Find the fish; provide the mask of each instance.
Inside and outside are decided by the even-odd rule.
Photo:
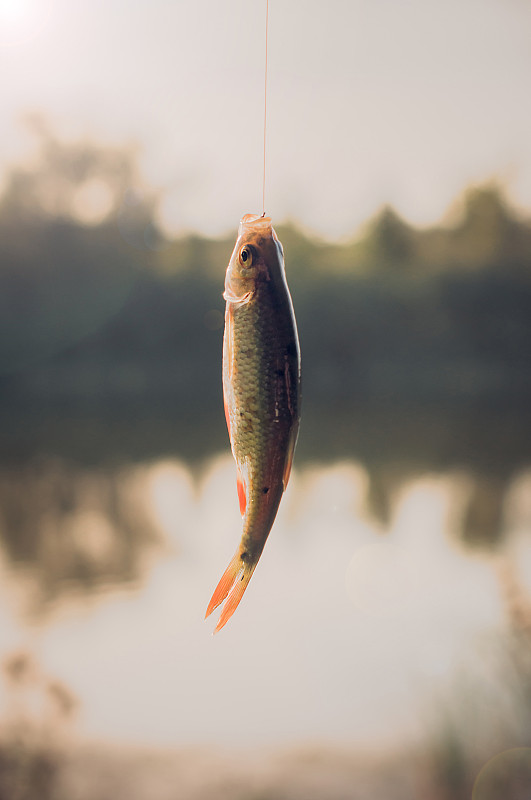
[[[223,296],[226,301],[222,367],[224,406],[231,447],[237,470],[237,491],[243,527],[240,543],[211,598],[205,619],[225,600],[214,634],[223,628],[238,606],[258,563],[289,480],[300,423],[301,381],[300,348],[293,306],[286,279],[283,248],[272,225],[270,217],[247,214],[241,218],[236,243],[227,268]]]

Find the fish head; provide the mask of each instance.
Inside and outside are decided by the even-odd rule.
[[[246,301],[254,292],[261,281],[268,281],[274,278],[276,273],[283,271],[283,249],[272,226],[270,217],[247,214],[240,221],[237,241],[227,268],[224,296],[226,300],[236,303]]]

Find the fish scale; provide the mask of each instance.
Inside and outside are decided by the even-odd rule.
[[[216,630],[224,625],[239,603],[257,564],[275,518],[282,495],[288,481],[299,425],[300,393],[300,358],[295,318],[285,277],[282,247],[276,236],[269,218],[246,215],[240,223],[239,235],[227,271],[225,283],[226,314],[223,353],[223,381],[225,408],[232,450],[238,469],[238,493],[243,519],[243,531],[239,547],[216,588],[207,610],[207,615],[226,599]]]
[[[243,536],[246,551],[252,550],[254,526],[263,509],[259,503],[267,482],[266,473],[268,446],[273,434],[272,428],[279,423],[275,414],[277,399],[275,387],[274,363],[281,358],[278,345],[281,340],[274,329],[274,315],[270,311],[271,298],[259,296],[267,293],[267,285],[262,291],[258,290],[254,299],[234,312],[234,340],[235,344],[234,361],[234,416],[233,441],[233,454],[238,465],[247,466],[249,493],[247,499],[248,510],[246,514]],[[246,343],[253,337],[256,345],[249,347]]]

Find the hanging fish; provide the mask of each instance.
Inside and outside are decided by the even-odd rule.
[[[236,244],[226,272],[224,298],[226,302],[223,354],[223,387],[225,411],[232,451],[237,467],[237,490],[243,522],[243,532],[239,547],[217,586],[206,612],[206,617],[226,599],[215,633],[222,628],[238,606],[257,564],[274,521],[282,495],[288,483],[298,433],[300,412],[300,353],[294,312],[285,276],[283,250],[268,217],[247,214],[241,220]]]

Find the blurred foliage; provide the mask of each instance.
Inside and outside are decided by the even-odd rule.
[[[4,462],[22,461],[39,454],[56,455],[91,464],[172,455],[194,462],[228,446],[222,410],[220,373],[224,272],[235,238],[212,240],[189,234],[168,241],[157,222],[158,197],[141,184],[134,150],[118,150],[89,143],[62,143],[38,120],[33,122],[41,142],[39,156],[29,165],[10,169],[0,203],[0,441]],[[347,456],[362,461],[376,479],[394,463],[411,472],[463,467],[502,487],[512,474],[530,461],[531,345],[531,224],[511,208],[497,185],[486,185],[467,191],[447,223],[428,229],[413,229],[390,208],[384,208],[354,240],[342,243],[321,241],[290,225],[276,226],[286,252],[287,272],[296,310],[303,356],[303,415],[297,459],[328,460]],[[470,538],[474,540],[478,516],[470,515]]]
[[[46,673],[31,653],[23,650],[10,653],[3,658],[1,677],[5,686],[7,698],[6,708],[0,728],[0,800],[51,800],[58,797],[57,784],[66,741],[71,723],[77,710],[78,701],[66,685]]]
[[[437,786],[436,800],[499,800],[525,800],[530,796],[531,784],[531,602],[526,588],[510,560],[501,560],[499,574],[501,595],[509,625],[508,630],[484,641],[474,667],[456,674],[454,681],[437,711],[435,724],[429,735],[431,754],[430,770]],[[504,687],[504,691],[493,691],[494,686]]]
[[[0,524],[4,555],[24,569],[38,562],[42,570],[36,604],[54,594],[56,582],[76,583],[90,589],[103,582],[136,581],[142,573],[144,552],[159,543],[152,523],[143,512],[131,461],[174,455],[192,463],[227,447],[220,379],[224,271],[236,234],[216,241],[190,234],[169,240],[158,225],[158,197],[141,183],[134,150],[59,141],[40,120],[34,120],[41,147],[35,162],[9,170],[0,199]],[[531,463],[531,222],[514,211],[496,184],[467,190],[448,222],[428,229],[415,229],[386,207],[353,240],[340,243],[321,241],[292,225],[276,225],[286,253],[288,277],[296,310],[303,356],[303,418],[297,460],[358,459],[370,470],[373,510],[388,518],[394,491],[407,474],[460,468],[474,477],[462,535],[470,543],[495,545],[502,528],[504,494],[514,474]],[[109,789],[93,789],[105,758],[81,756],[69,779],[77,790],[68,792],[68,766],[61,747],[77,703],[65,686],[45,674],[22,652],[5,660],[4,673],[12,702],[0,728],[0,800],[63,797],[117,797],[155,796],[142,790],[138,762],[109,766]],[[419,797],[446,800],[468,796],[481,762],[463,740],[464,721],[457,714],[440,733],[420,787],[410,781],[423,773],[412,761],[368,766],[315,758],[296,766],[294,757],[268,781],[252,785],[264,797],[287,797],[285,786],[295,785],[291,796],[308,796],[308,774],[323,775],[324,785],[342,775],[337,797],[351,797],[354,783],[360,797]],[[513,715],[513,741],[530,746],[530,612],[510,580],[507,595],[515,635],[508,650],[521,713]],[[37,691],[45,716],[34,719],[30,699]],[[234,781],[242,796],[254,790],[239,776]],[[182,782],[189,754],[174,769]],[[222,775],[210,795],[222,796]],[[224,793],[234,797],[233,784]]]

